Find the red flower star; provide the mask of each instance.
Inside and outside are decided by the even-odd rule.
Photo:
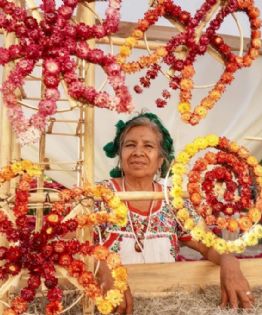
[[[0,64],[4,65],[11,61],[17,61],[16,65],[9,75],[2,88],[4,102],[8,108],[8,114],[13,128],[22,144],[30,143],[39,137],[39,132],[44,131],[47,116],[57,113],[56,103],[59,98],[58,86],[62,79],[66,83],[69,96],[81,103],[117,111],[118,112],[130,112],[132,108],[130,95],[124,81],[124,75],[116,62],[115,57],[109,54],[105,54],[102,50],[90,48],[86,41],[93,38],[101,38],[117,31],[120,17],[119,11],[121,0],[110,0],[105,19],[101,25],[91,26],[81,23],[74,23],[71,19],[79,0],[64,0],[60,7],[56,9],[54,0],[44,0],[41,6],[43,18],[39,22],[25,10],[6,0],[0,0],[0,7],[2,11],[0,15],[0,27],[4,29],[9,33],[15,33],[19,43],[8,48],[0,48]],[[18,103],[15,93],[16,89],[21,88],[25,77],[29,75],[40,60],[43,68],[42,74],[44,89],[43,99],[39,102],[38,111],[28,120],[24,115],[21,107]],[[108,81],[116,94],[113,98],[106,92],[98,92],[93,86],[87,86],[79,79],[76,71],[77,67],[74,56],[87,62],[100,65],[108,76]]]

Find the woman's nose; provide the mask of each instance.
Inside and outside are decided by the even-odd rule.
[[[133,153],[133,154],[140,155],[144,155],[144,148],[143,147],[138,145],[138,146],[135,147]]]

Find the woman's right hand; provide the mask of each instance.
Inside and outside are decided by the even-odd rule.
[[[114,283],[110,270],[105,262],[101,261],[98,273],[98,280],[102,289],[104,293],[113,288],[113,281]],[[129,285],[127,289],[124,293],[123,296],[123,300],[114,312],[115,314],[128,315],[132,315],[133,313],[133,299]]]
[[[132,315],[133,313],[133,297],[130,289],[128,285],[128,287],[127,289],[124,293],[123,301],[121,303],[117,308],[116,312],[114,313],[121,315]]]

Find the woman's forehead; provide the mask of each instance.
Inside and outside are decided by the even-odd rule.
[[[124,138],[124,141],[131,140],[136,140],[140,139],[144,141],[158,142],[160,137],[158,133],[152,127],[148,126],[134,126],[127,132]]]

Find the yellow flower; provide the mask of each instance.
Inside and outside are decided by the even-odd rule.
[[[205,231],[203,230],[204,229],[198,226],[195,226],[192,230],[190,234],[192,235],[193,239],[195,239],[197,241],[201,241],[205,235]]]
[[[126,57],[130,55],[131,53],[131,49],[130,48],[126,46],[122,46],[120,49],[120,52],[119,52],[122,57]]]
[[[178,163],[174,163],[173,167],[172,165],[172,170],[173,174],[182,175],[186,172],[186,166],[184,164]]]
[[[207,141],[206,137],[197,137],[193,142],[194,145],[199,149],[206,149],[204,148],[208,147],[208,139]]]
[[[237,153],[240,148],[238,144],[232,141],[231,143],[230,141],[229,147],[230,151],[236,153]]]
[[[187,208],[183,208],[181,209],[180,209],[177,211],[176,216],[178,219],[179,220],[183,222],[184,222],[190,217],[189,212]]]
[[[97,306],[98,310],[101,314],[109,314],[113,311],[113,307],[111,303],[107,300],[102,298],[97,298],[95,302],[96,306]]]
[[[259,239],[262,238],[262,228],[261,224],[258,224],[254,226],[253,231],[253,232]]]
[[[175,208],[178,209],[183,208],[184,204],[184,202],[182,198],[180,197],[174,196],[172,203]]]
[[[231,252],[239,253],[239,254],[242,253],[245,249],[246,248],[245,242],[242,239],[237,239],[237,240],[232,241],[232,245],[230,245],[230,243],[229,244],[230,246],[228,246],[230,250],[231,249],[232,251]],[[230,248],[230,246],[233,246]]]
[[[33,164],[32,167],[27,170],[27,172],[30,176],[34,176],[39,177],[42,173],[42,171],[39,165],[35,164]]]
[[[258,163],[257,159],[253,156],[249,156],[247,159],[247,163],[252,166],[254,166],[258,165]]]
[[[25,169],[25,171],[32,167],[32,162],[28,160],[23,160],[22,162],[21,160],[21,164],[24,171]]]
[[[112,271],[112,275],[116,282],[117,281],[126,282],[127,280],[127,272],[126,268],[122,267],[124,266],[120,266],[118,267],[113,270]]]
[[[106,260],[107,262],[108,267],[111,269],[113,269],[121,265],[121,260],[119,254],[118,254],[114,252],[110,252]]]
[[[139,30],[135,30],[132,34],[133,37],[137,39],[142,39],[143,37],[143,32]]]
[[[176,162],[183,163],[181,164],[186,164],[189,160],[190,157],[189,156],[186,152],[183,151],[179,153],[176,158]]]
[[[247,246],[253,246],[257,244],[258,243],[258,239],[255,233],[248,233],[243,236],[244,241]]]
[[[184,112],[188,112],[190,111],[190,107],[191,107],[189,103],[187,102],[180,102],[178,106],[178,109],[181,114],[186,113]]]
[[[113,289],[111,290],[109,290],[106,295],[106,300],[107,300],[115,307],[119,305],[122,301],[123,299],[123,295],[119,290]]]
[[[174,186],[176,185],[174,185],[171,190],[171,195],[174,197],[180,197],[182,194],[182,187],[178,185]]]
[[[226,252],[227,250],[227,243],[224,239],[218,238],[214,241],[214,242],[213,246],[216,251],[220,254],[222,254]]]
[[[203,106],[198,106],[195,108],[195,112],[202,118],[206,116],[207,114],[207,109]]]
[[[190,143],[191,144],[187,144],[185,148],[185,151],[190,157],[194,155],[198,152],[198,150],[194,144]]]
[[[125,40],[125,44],[130,47],[134,47],[137,41],[134,37],[129,37]]]
[[[261,165],[257,165],[254,169],[255,174],[258,176],[262,176],[262,166]]]
[[[193,83],[191,79],[182,79],[180,83],[180,88],[183,90],[188,90],[192,89],[193,85]]]
[[[11,164],[11,168],[14,173],[18,174],[22,172],[23,170],[23,168],[21,162],[13,162],[15,163]]]
[[[126,205],[122,202],[121,203],[121,204],[114,209],[114,212],[117,214],[115,215],[122,216],[127,216],[128,210]]]
[[[184,224],[184,228],[189,231],[190,231],[194,228],[195,224],[193,219],[192,218],[188,218],[185,222]]]
[[[213,100],[217,101],[219,98],[220,100],[221,94],[219,91],[214,90],[209,94],[209,97]]]
[[[114,283],[114,287],[118,289],[122,292],[126,291],[127,289],[127,282],[123,281],[115,281]]]
[[[111,198],[108,202],[108,206],[111,208],[115,208],[120,206],[121,205],[121,201],[119,197],[115,196],[112,197],[114,198]]]
[[[235,241],[228,241],[227,244],[228,251],[231,253],[239,253],[239,248],[235,243]]]
[[[206,138],[206,139],[208,143],[208,145],[213,146],[214,146],[218,145],[219,141],[219,137],[213,134],[209,134],[211,135],[207,135]]]
[[[256,179],[257,183],[262,186],[262,176],[258,176]]]
[[[215,239],[216,241],[216,237],[213,232],[207,231],[209,232],[206,232],[204,236],[203,235],[203,239],[202,242],[208,247],[212,247],[214,243]]]
[[[183,180],[182,176],[178,175],[179,174],[174,174],[172,177],[172,181],[177,184],[180,185],[182,184]]]

